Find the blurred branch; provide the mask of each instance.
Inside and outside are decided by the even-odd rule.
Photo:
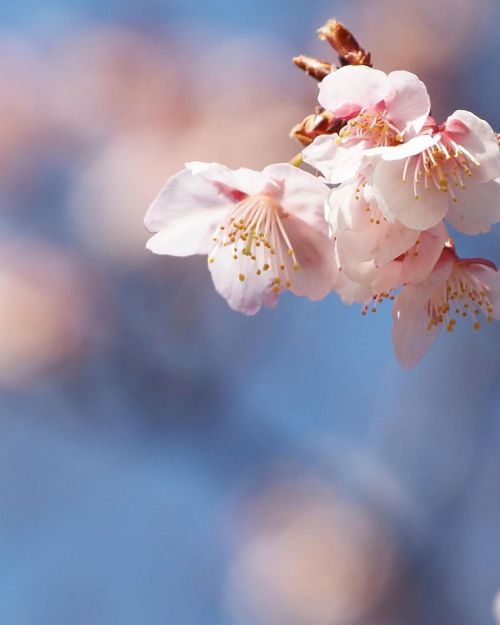
[[[300,55],[292,59],[293,63],[299,68],[305,71],[307,74],[320,81],[331,72],[335,71],[336,67],[330,63],[311,57]]]

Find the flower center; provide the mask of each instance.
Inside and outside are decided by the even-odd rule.
[[[267,194],[259,194],[247,197],[236,204],[229,214],[226,220],[217,230],[213,238],[215,245],[208,259],[209,264],[215,262],[218,251],[222,248],[231,247],[233,261],[241,262],[245,256],[255,262],[255,270],[257,277],[269,271],[273,275],[272,286],[273,292],[280,293],[282,286],[289,289],[292,284],[290,276],[290,271],[297,271],[299,267],[294,251],[282,222],[286,218],[286,214],[278,203]],[[239,280],[243,282],[246,277],[244,273],[239,273]]]
[[[457,264],[446,284],[446,289],[441,289],[432,296],[428,303],[429,331],[432,327],[444,324],[449,332],[453,331],[456,324],[456,318],[471,318],[475,330],[480,329],[481,325],[477,318],[481,313],[485,316],[488,323],[492,322],[493,307],[484,284],[475,276],[466,271]]]
[[[348,121],[346,125],[340,130],[337,142],[339,145],[343,140],[356,139],[369,141],[374,147],[385,146],[392,146],[400,144],[404,140],[400,133],[399,129],[388,121],[383,114],[379,114],[372,111],[362,111],[358,116]]]
[[[434,187],[439,191],[449,194],[454,202],[459,201],[455,193],[456,189],[466,190],[465,178],[473,176],[473,170],[481,165],[476,158],[467,150],[449,137],[443,137],[438,143],[424,151],[416,157],[409,157],[406,161],[403,173],[403,182],[407,180],[409,164],[414,162],[415,166],[413,177],[414,194],[416,199],[420,199],[419,186],[423,181],[426,191]]]

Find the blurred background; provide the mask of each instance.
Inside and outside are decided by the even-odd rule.
[[[145,250],[144,212],[166,179],[191,159],[257,167],[291,158],[300,147],[287,137],[289,128],[314,109],[316,83],[291,66],[290,57],[303,52],[333,60],[333,51],[316,39],[315,30],[331,16],[345,22],[372,54],[377,68],[414,70],[427,83],[437,119],[459,108],[470,109],[499,129],[500,3],[489,0],[366,0],[352,1],[217,0],[25,0],[0,7],[0,614],[6,625],[488,625],[500,611],[500,537],[500,323],[474,333],[468,325],[440,338],[424,361],[410,372],[401,371],[391,350],[389,308],[365,320],[357,307],[343,307],[334,295],[320,303],[284,296],[276,309],[248,319],[231,311],[212,287],[204,259],[155,257]],[[457,239],[462,255],[488,257],[500,264],[499,227],[487,236]]]

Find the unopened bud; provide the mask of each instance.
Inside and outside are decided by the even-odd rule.
[[[336,67],[330,63],[311,57],[301,55],[293,58],[293,63],[298,67],[303,70],[309,75],[320,81],[333,71],[335,71]]]
[[[341,65],[363,65],[372,66],[370,53],[367,53],[359,44],[351,32],[341,23],[334,20],[330,20],[318,30],[318,35],[321,40],[325,40],[338,52]]]
[[[326,134],[332,134],[339,131],[345,122],[336,118],[329,111],[321,111],[307,116],[304,120],[294,126],[290,132],[290,137],[298,140],[302,145],[307,146],[318,136]]]

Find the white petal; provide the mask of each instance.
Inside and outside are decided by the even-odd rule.
[[[409,228],[423,231],[435,226],[442,221],[448,211],[448,195],[440,191],[431,183],[428,190],[421,180],[417,188],[419,199],[415,197],[413,181],[417,157],[414,157],[407,171],[406,181],[403,180],[405,161],[381,161],[375,169],[373,177],[373,185],[376,198],[382,212],[389,221],[397,220]]]
[[[455,136],[451,133],[456,142],[468,150],[480,164],[479,168],[473,167],[474,176],[483,182],[500,177],[500,150],[496,136],[493,130],[489,124],[472,113],[464,110],[458,110],[449,117],[446,124],[453,127],[452,120],[458,120],[467,127],[468,132],[460,133]]]
[[[441,135],[433,135],[425,134],[416,137],[396,146],[385,146],[370,149],[365,151],[365,156],[381,156],[382,160],[391,161],[405,159],[411,156],[419,154],[428,148],[434,145],[440,141]]]
[[[272,194],[285,212],[295,215],[312,226],[318,228],[323,232],[327,231],[324,213],[325,202],[330,192],[329,188],[324,181],[313,175],[287,163],[268,165],[262,172],[263,175],[273,180],[279,191]]]
[[[352,230],[358,231],[363,230],[370,225],[367,210],[369,210],[370,205],[365,196],[370,194],[366,193],[368,185],[361,190],[357,181],[349,181],[332,190],[326,204],[325,212],[326,218],[330,225],[332,236],[336,235],[337,231]]]
[[[457,230],[469,235],[474,235],[491,231],[491,225],[500,221],[500,179],[482,183],[472,177],[466,179],[466,190],[456,192],[457,202],[452,202],[446,220]]]
[[[248,315],[255,315],[263,305],[273,307],[277,304],[278,294],[273,293],[271,284],[273,276],[267,272],[257,276],[256,271],[257,264],[246,256],[239,255],[238,260],[234,260],[232,250],[228,247],[218,250],[214,263],[208,264],[216,290],[227,302],[232,309]],[[243,281],[239,278],[243,276]]]
[[[429,96],[425,85],[415,74],[405,71],[393,71],[388,76],[388,80],[390,88],[390,93],[385,99],[388,112],[388,117],[394,125],[404,133],[410,133],[415,135],[421,130],[429,115],[431,106]]]
[[[279,186],[272,180],[262,172],[259,172],[246,168],[241,167],[233,172],[236,187],[249,195],[256,195],[260,193],[267,193],[271,194],[275,192],[279,191]]]
[[[149,208],[145,218],[145,225],[151,231],[159,232],[149,240],[146,247],[155,253],[182,256],[207,253],[213,244],[212,237],[217,227],[223,223],[225,216],[235,203],[213,184],[199,175],[194,175],[188,170],[183,170],[169,180]]]
[[[316,138],[313,143],[303,150],[303,160],[314,167],[323,174],[328,181],[333,184],[339,184],[356,176],[362,165],[364,152],[368,146],[367,142],[355,139],[337,145],[338,134],[333,135],[322,135]]]

